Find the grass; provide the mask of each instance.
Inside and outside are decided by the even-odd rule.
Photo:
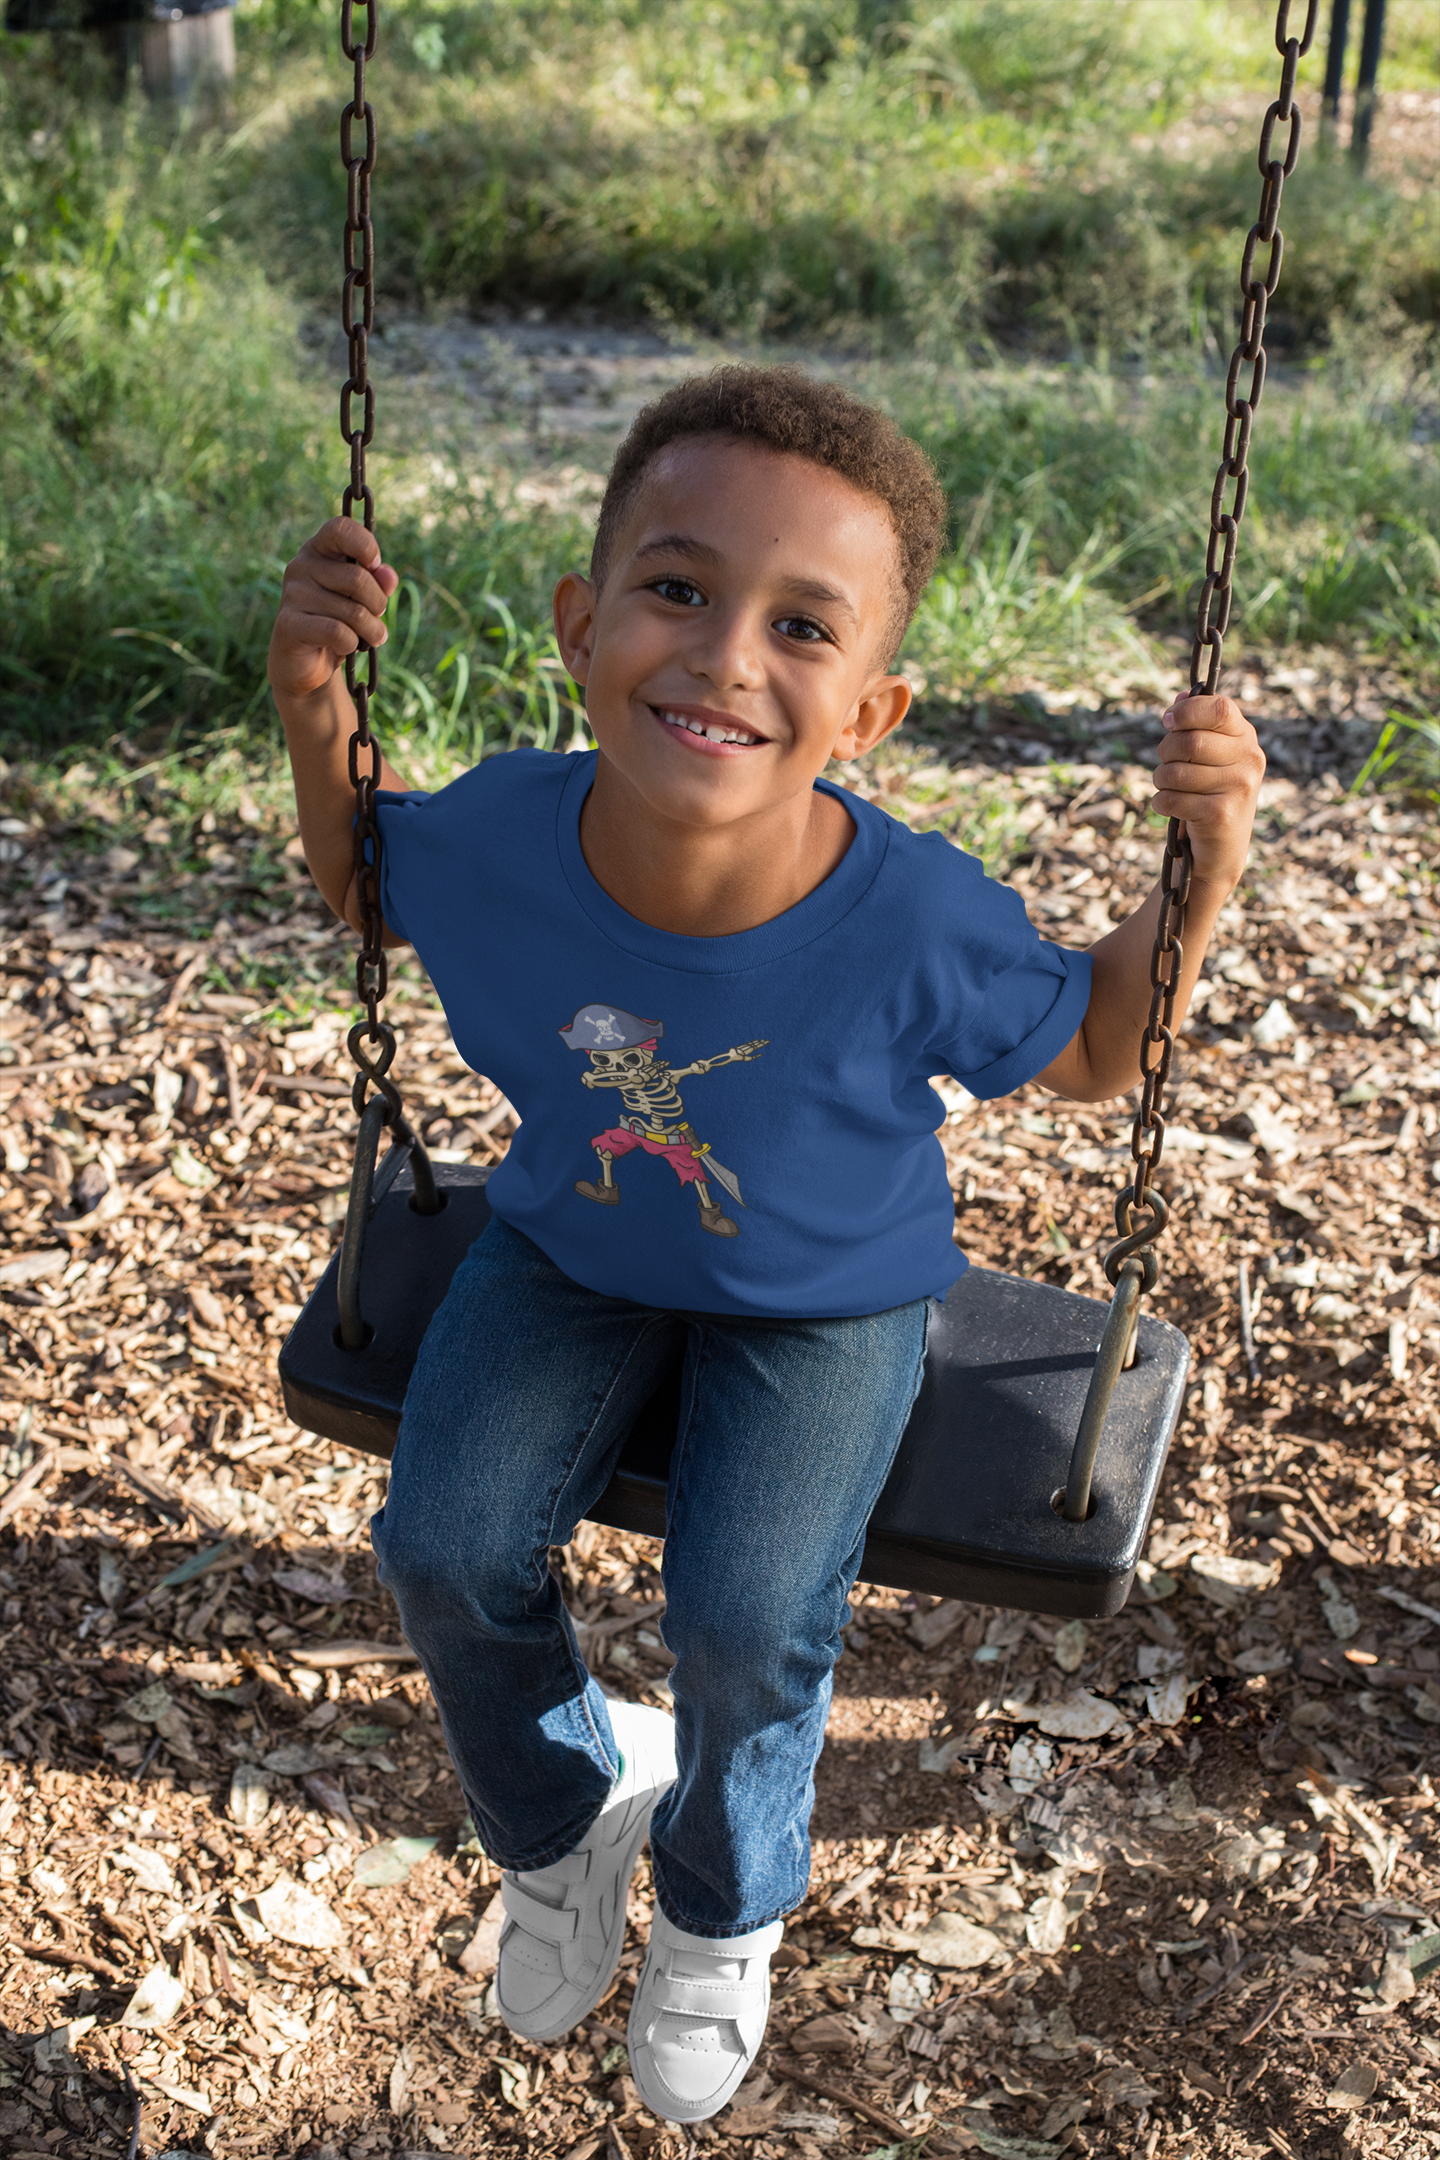
[[[872,1],[488,0],[482,5],[386,9],[378,215],[386,303],[601,307],[747,339],[824,337],[823,355],[890,405],[935,455],[952,508],[953,542],[906,648],[935,701],[965,702],[1034,685],[1153,680],[1188,612],[1219,432],[1218,356],[1228,349],[1238,236],[1254,210],[1253,152],[1227,144],[1224,114],[1258,112],[1276,67],[1259,7],[984,0],[963,8]],[[218,774],[230,743],[271,740],[263,656],[285,556],[333,508],[342,472],[331,403],[296,331],[333,304],[340,199],[334,136],[341,81],[329,7],[263,0],[241,16],[245,90],[229,131],[169,128],[135,102],[118,108],[43,38],[0,44],[0,745],[8,755],[204,756]],[[1355,181],[1343,161],[1311,155],[1286,193],[1287,261],[1238,584],[1241,638],[1385,656],[1424,694],[1440,679],[1432,202],[1424,190]],[[381,716],[419,778],[509,742],[568,743],[581,721],[548,630],[549,586],[588,546],[583,517],[520,504],[469,442],[446,446],[457,477],[416,486],[386,443],[383,408],[379,481],[386,552],[401,570]],[[1424,7],[1398,0],[1384,80],[1427,85]],[[1219,114],[1196,155],[1174,154],[1178,126]]]
[[[832,0],[781,6],[773,0],[492,0],[488,3],[397,10],[375,74],[383,101],[383,207],[377,214],[389,293],[408,305],[534,305],[640,313],[749,339],[844,334],[884,349],[1001,336],[1060,352],[1100,344],[1122,356],[1184,346],[1234,314],[1235,237],[1253,218],[1258,186],[1251,138],[1279,65],[1269,40],[1252,35],[1263,7],[1169,6],[1162,0],[910,0]],[[1337,312],[1366,313],[1390,295],[1410,318],[1435,319],[1435,213],[1423,193],[1357,183],[1345,162],[1310,156],[1286,192],[1292,258],[1273,322],[1279,343],[1313,339]],[[313,234],[336,229],[343,194],[331,143],[334,87],[278,69],[271,121],[256,137],[239,226],[265,243],[292,286],[318,294],[331,269]],[[1248,114],[1243,136],[1212,127],[1197,157],[1166,154],[1173,131],[1218,100]]]
[[[1440,720],[1431,714],[1417,714],[1391,710],[1372,750],[1352,785],[1352,794],[1388,784],[1440,807]]]
[[[1136,653],[1140,635],[1185,628],[1200,562],[1203,515],[1219,443],[1217,386],[1212,376],[1180,371],[1140,384],[1099,370],[996,375],[949,387],[906,417],[934,457],[955,512],[958,546],[930,589],[911,640],[918,658],[956,696],[999,684],[1038,660],[1041,673],[1084,666],[1102,651]],[[1396,392],[1395,376],[1372,358],[1268,390],[1251,451],[1252,487],[1241,547],[1235,622],[1238,638],[1272,647],[1316,643],[1404,656],[1422,681],[1440,675],[1440,544],[1436,514],[1436,459],[1417,439],[1425,416]]]

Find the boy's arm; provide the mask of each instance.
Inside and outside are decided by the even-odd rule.
[[[1165,716],[1153,807],[1164,816],[1184,819],[1194,860],[1173,1019],[1177,1033],[1187,1009],[1217,918],[1244,871],[1265,759],[1254,730],[1236,703],[1226,697],[1184,697]],[[1138,911],[1093,947],[1092,987],[1086,1014],[1075,1037],[1037,1079],[1052,1092],[1078,1101],[1098,1101],[1123,1093],[1141,1080],[1140,1049],[1151,1001],[1150,965],[1161,899],[1158,885]]]
[[[357,931],[361,928],[354,865],[355,796],[348,769],[349,744],[358,717],[345,683],[342,660],[363,642],[377,647],[387,642],[383,611],[399,580],[395,571],[382,564],[378,543],[357,520],[337,517],[323,526],[286,568],[280,604],[269,649],[268,676],[286,735],[296,795],[300,834],[310,872],[331,909]],[[379,786],[403,792],[406,783],[382,757]],[[386,945],[399,942],[387,929]]]

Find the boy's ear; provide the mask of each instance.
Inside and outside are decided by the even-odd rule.
[[[831,753],[834,758],[843,761],[864,755],[898,727],[908,713],[913,694],[910,682],[902,675],[891,674],[877,679],[861,698],[851,719],[841,731]]]
[[[568,674],[581,687],[586,683],[592,658],[595,611],[598,595],[592,581],[573,571],[562,577],[556,587],[553,602],[553,617],[556,637]]]

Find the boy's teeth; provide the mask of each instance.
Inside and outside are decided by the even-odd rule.
[[[685,729],[690,732],[716,742],[730,742],[746,746],[751,746],[760,739],[744,731],[724,729],[713,723],[709,724],[682,714],[670,711],[663,711],[661,716],[667,724]]]

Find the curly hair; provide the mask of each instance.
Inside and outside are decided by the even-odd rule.
[[[884,505],[896,535],[898,588],[887,632],[887,659],[899,647],[945,539],[945,498],[928,457],[889,418],[835,383],[819,380],[794,367],[730,365],[681,382],[640,411],[617,452],[601,504],[591,560],[591,579],[603,583],[620,529],[639,495],[646,473],[660,452],[678,439],[718,434],[805,459],[833,472]]]

